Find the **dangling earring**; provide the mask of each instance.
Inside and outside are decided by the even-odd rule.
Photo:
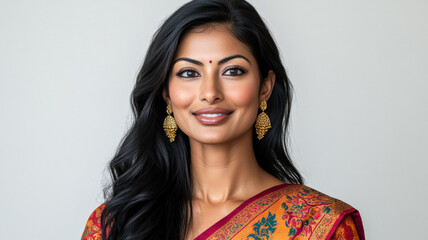
[[[262,111],[257,117],[255,126],[257,135],[259,135],[256,137],[260,140],[262,139],[268,130],[270,127],[271,129],[271,124],[270,120],[268,116],[264,111],[267,107],[267,104],[265,100],[263,100],[260,104],[260,108]]]
[[[178,128],[175,120],[173,116],[171,116],[172,110],[172,108],[170,104],[167,105],[167,109],[166,111],[168,115],[165,119],[163,125],[164,130],[167,136],[170,140],[170,142],[173,142],[175,139],[176,135],[176,131]]]

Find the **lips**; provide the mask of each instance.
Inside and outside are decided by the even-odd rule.
[[[193,113],[198,121],[203,124],[206,125],[215,125],[220,124],[227,120],[232,112],[233,111],[221,108],[205,108],[197,111]]]

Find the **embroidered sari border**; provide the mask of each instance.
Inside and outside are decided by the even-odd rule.
[[[265,211],[271,207],[277,202],[281,199],[279,198],[277,199],[270,204],[267,208],[260,212],[256,215],[254,216],[254,220],[255,219],[260,216],[260,215],[265,213]],[[242,231],[248,226],[248,223],[249,225],[251,221],[248,221],[245,225],[241,227],[241,229],[237,232],[234,234],[237,235]]]
[[[284,184],[277,185],[267,189],[257,194],[250,198],[245,201],[231,212],[213,225],[199,235],[193,240],[202,240],[206,239],[216,232],[219,229],[232,219],[233,217],[245,208],[250,204],[258,199],[263,197],[269,194],[292,184],[286,183],[282,183]]]
[[[351,216],[352,216],[356,225],[357,230],[360,235],[360,240],[365,240],[365,235],[362,220],[361,216],[358,210],[354,212],[353,212]]]
[[[336,220],[329,232],[326,239],[330,239],[334,233],[336,229],[342,220],[347,214],[351,214],[351,216],[353,219],[356,225],[358,233],[359,233],[360,240],[365,240],[364,231],[362,226],[362,222],[361,217],[359,213],[355,208],[351,208],[341,213],[341,214]]]

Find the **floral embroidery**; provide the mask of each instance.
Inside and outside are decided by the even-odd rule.
[[[311,237],[317,228],[318,229],[317,236],[323,236],[326,230],[326,226],[331,223],[332,218],[329,216],[332,212],[331,204],[336,203],[339,207],[341,203],[337,200],[329,197],[313,189],[304,188],[294,194],[286,196],[287,201],[283,202],[281,205],[284,211],[282,218],[285,222],[286,227],[289,228],[288,236],[294,236]],[[326,220],[323,223],[322,220]]]
[[[273,204],[280,199],[282,194],[280,189],[256,200],[243,209],[238,213],[217,231],[206,239],[221,240],[230,239],[249,223],[253,220],[257,213],[263,212],[265,210]]]
[[[86,224],[85,229],[82,235],[81,239],[84,240],[100,240],[102,239],[101,232],[101,214],[105,206],[103,203],[102,205],[95,209],[89,218]]]
[[[276,214],[271,215],[270,211],[267,218],[264,217],[259,221],[253,225],[255,234],[252,234],[248,235],[247,239],[252,238],[255,240],[261,240],[265,239],[268,240],[271,235],[275,232],[276,228],[277,222],[275,219]]]

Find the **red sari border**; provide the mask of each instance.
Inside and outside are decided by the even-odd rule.
[[[358,236],[360,237],[360,240],[365,240],[365,234],[364,230],[361,216],[358,210],[354,211],[351,216],[353,218],[357,228],[358,233],[362,236]]]
[[[365,240],[365,236],[361,217],[359,212],[354,207],[343,212],[336,221],[328,234],[326,239],[330,239],[336,230],[336,229],[344,217],[348,214],[350,214],[354,221],[360,238],[360,240]]]
[[[277,185],[269,188],[257,194],[250,198],[245,201],[231,212],[213,225],[199,235],[193,240],[203,240],[208,238],[209,237],[230,220],[238,213],[251,203],[256,200],[266,195],[275,191],[283,188],[293,184],[284,183],[283,184]]]

